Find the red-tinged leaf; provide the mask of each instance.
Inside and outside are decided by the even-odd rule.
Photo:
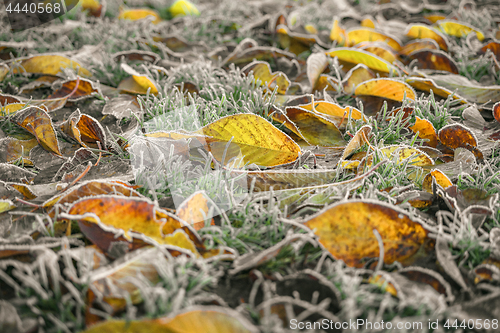
[[[473,147],[477,147],[477,139],[474,133],[463,125],[457,123],[455,124],[451,124],[444,127],[439,130],[438,135],[440,142],[449,148],[454,149],[460,147],[465,147],[467,144]]]
[[[60,125],[60,129],[66,134],[72,138],[78,141],[82,146],[86,147],[86,144],[91,143],[95,143],[100,142],[101,147],[105,150],[106,142],[106,138],[104,130],[99,122],[94,118],[88,115],[80,113],[80,109],[78,109],[70,115],[67,121],[66,121]]]
[[[99,94],[100,92],[98,88],[96,88],[94,82],[83,78],[78,80],[68,80],[61,83],[61,87],[48,96],[47,99],[57,99],[66,97],[68,101],[75,102],[92,96],[94,93]]]

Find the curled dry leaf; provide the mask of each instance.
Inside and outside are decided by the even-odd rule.
[[[450,90],[444,87],[440,86],[430,78],[411,77],[407,77],[404,81],[415,89],[427,92],[433,92],[433,94],[439,96],[443,98],[448,98],[448,96],[452,95],[453,99],[461,100],[466,103],[464,99]]]
[[[404,263],[419,250],[427,236],[427,232],[418,221],[413,221],[405,211],[391,205],[381,202],[365,200],[350,200],[337,203],[327,208],[306,221],[305,225],[312,229],[319,238],[319,242],[337,259],[343,260],[348,266],[360,268],[364,266],[364,260],[368,258],[379,258],[379,244],[372,230],[377,230],[382,237],[384,248],[384,264],[392,264],[395,260]]]
[[[307,75],[311,88],[315,87],[320,76],[325,70],[328,66],[328,59],[325,54],[320,52],[321,53],[316,53],[312,54],[308,57],[306,62],[307,70]]]
[[[280,25],[276,28],[276,32],[278,36],[278,40],[282,48],[287,50],[296,55],[298,55],[305,51],[309,51],[310,47],[316,44],[320,45],[326,48],[327,47],[316,35],[306,34],[302,34],[290,31],[286,25]]]
[[[426,49],[413,52],[414,53],[409,54],[409,58],[412,60],[416,60],[417,67],[423,69],[427,69],[445,71],[455,74],[459,74],[458,66],[454,60],[446,53],[440,50],[430,50]]]
[[[55,204],[64,205],[72,203],[82,198],[106,194],[113,194],[117,195],[120,194],[126,197],[142,197],[139,193],[118,181],[110,180],[92,180],[77,185],[64,192],[53,197],[45,201],[42,205],[45,209],[51,209]]]
[[[424,268],[416,266],[412,266],[401,269],[397,272],[404,276],[408,279],[412,281],[428,284],[438,292],[446,297],[448,302],[452,302],[455,298],[452,291],[451,285],[438,273],[429,269]]]
[[[100,142],[101,147],[105,150],[106,144],[106,139],[105,132],[100,123],[94,118],[88,115],[81,113],[79,109],[71,114],[67,120],[60,125],[60,128],[65,134],[79,142],[82,146],[86,147],[88,143],[95,143]]]
[[[61,154],[55,130],[50,117],[47,112],[40,108],[35,106],[32,106],[17,112],[13,117],[13,121],[35,136],[38,141],[43,148],[60,156]]]
[[[466,99],[471,103],[481,103],[496,102],[500,101],[500,86],[496,85],[490,86],[482,86],[476,83],[474,83],[465,77],[460,75],[450,74],[445,75],[434,75],[430,76],[437,85],[444,87],[452,91],[456,91],[458,95]]]
[[[431,147],[437,148],[438,138],[436,132],[432,123],[425,119],[422,119],[416,116],[416,120],[414,125],[409,127],[414,133],[418,133],[419,138],[429,140],[425,144]]]
[[[347,158],[358,149],[362,147],[365,143],[369,143],[368,141],[371,135],[372,127],[369,125],[364,125],[359,129],[349,142],[343,152],[341,159],[345,159]]]
[[[369,52],[363,50],[352,48],[335,48],[325,52],[327,55],[333,58],[336,57],[341,61],[353,64],[363,64],[370,68],[370,69],[385,73],[394,73],[398,76],[400,76],[399,70],[394,66],[383,59]]]
[[[307,104],[302,104],[298,105],[298,107],[321,114],[322,115],[333,121],[339,130],[345,130],[349,117],[354,120],[360,120],[367,121],[364,115],[357,109],[349,106],[343,107],[335,103],[326,101],[313,101]]]
[[[437,42],[440,48],[445,51],[448,51],[448,44],[445,37],[439,32],[432,27],[421,24],[413,24],[408,27],[405,33],[407,37],[415,39],[425,39],[429,38]]]
[[[332,41],[336,42],[338,46],[344,46],[346,43],[346,39],[345,30],[340,27],[339,20],[338,18],[334,18],[332,26],[329,37]]]
[[[103,109],[102,112],[103,115],[112,115],[119,120],[132,117],[132,113],[139,114],[141,110],[136,96],[126,95],[128,94],[123,94],[106,101],[106,104]]]
[[[477,147],[477,140],[475,134],[470,130],[466,127],[458,123],[445,126],[439,130],[438,135],[440,142],[444,145],[452,149],[469,145],[473,147]]]

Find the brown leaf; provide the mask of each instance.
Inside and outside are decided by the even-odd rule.
[[[422,50],[418,50],[408,55],[411,60],[416,60],[416,64],[418,68],[425,69],[437,70],[446,71],[455,74],[459,74],[458,66],[454,60],[446,53],[440,50],[433,50],[426,49]]]
[[[457,124],[451,124],[444,127],[439,130],[438,135],[440,142],[449,148],[454,149],[460,147],[464,147],[468,144],[474,147],[478,146],[477,145],[477,140],[473,132],[464,126],[460,124],[456,123]]]

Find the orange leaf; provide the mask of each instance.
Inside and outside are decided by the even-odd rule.
[[[214,306],[200,306],[189,308],[176,315],[157,319],[129,320],[108,320],[100,324],[94,325],[82,333],[114,333],[118,332],[129,333],[139,332],[158,333],[162,332],[183,333],[203,332],[220,333],[257,333],[260,331],[238,312],[229,308]]]
[[[355,89],[354,94],[357,95],[363,95],[374,96],[402,102],[405,95],[407,99],[415,100],[416,95],[415,92],[411,86],[404,82],[392,79],[386,78],[379,78],[366,81],[358,85]]]
[[[9,163],[16,161],[22,157],[23,164],[28,165],[33,165],[33,162],[29,158],[29,153],[34,147],[38,145],[38,141],[34,138],[29,140],[19,140],[11,137],[7,137],[0,140],[0,153],[1,161]]]
[[[36,137],[42,147],[47,150],[53,152],[58,155],[61,155],[55,131],[50,116],[41,108],[34,106],[18,111],[13,117],[14,122],[25,129]]]
[[[419,250],[427,236],[427,232],[420,223],[412,220],[405,211],[386,203],[367,200],[350,200],[337,203],[327,208],[308,220],[305,225],[312,229],[319,238],[319,242],[337,259],[343,260],[348,266],[362,268],[366,258],[378,258],[380,246],[372,230],[377,230],[382,239],[384,248],[384,263],[391,264],[396,261],[404,263]]]
[[[195,230],[199,230],[205,226],[205,220],[211,217],[209,215],[210,209],[209,205],[214,206],[215,205],[210,198],[209,199],[203,191],[199,191],[194,193],[182,202],[177,209],[176,214],[179,218],[191,225],[192,225]],[[213,218],[211,221],[211,225],[215,225]]]
[[[426,145],[436,148],[438,141],[437,135],[433,125],[428,120],[419,118],[417,115],[415,125],[408,127],[415,133],[419,133],[419,137],[423,139],[428,139],[429,141],[425,143],[427,144]]]
[[[90,116],[85,114],[81,114],[79,109],[78,109],[70,115],[68,119],[60,125],[60,129],[66,134],[79,142],[82,146],[86,147],[86,143],[95,143],[100,142],[102,148],[105,149],[106,142],[106,138],[104,130],[101,125],[97,120]]]
[[[81,100],[85,98],[89,97],[94,93],[99,93],[99,90],[94,86],[94,82],[89,80],[80,78],[79,80],[69,80],[62,82],[61,87],[48,96],[47,99],[56,99],[60,98],[67,97],[67,100],[72,102]]]
[[[194,255],[199,256],[197,247],[203,247],[199,237],[189,226],[185,225],[175,216],[159,208],[152,202],[145,198],[128,197],[112,195],[88,197],[81,199],[72,204],[68,211],[68,215],[75,215],[74,219],[79,221],[81,231],[96,245],[104,251],[107,251],[113,238],[103,237],[105,231],[114,233],[116,238],[119,235],[134,246],[137,240],[145,244],[154,242],[167,245],[173,245],[191,251]]]
[[[435,169],[425,176],[425,177],[422,184],[422,189],[430,193],[433,193],[432,184],[432,179],[434,179],[436,183],[436,184],[440,185],[444,190],[448,187],[453,185],[450,179],[441,171],[437,169]]]
[[[468,144],[473,147],[477,147],[477,140],[475,134],[470,130],[464,126],[460,124],[456,123],[457,124],[451,124],[444,127],[439,130],[438,135],[440,142],[449,148],[454,149],[460,147],[464,147]]]

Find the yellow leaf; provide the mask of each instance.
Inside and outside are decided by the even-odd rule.
[[[435,40],[441,49],[448,52],[448,46],[445,37],[441,33],[434,29],[428,26],[421,24],[413,24],[407,28],[405,33],[407,37],[415,39],[422,39],[429,38]]]
[[[482,41],[485,39],[485,35],[476,28],[464,23],[460,23],[456,21],[448,20],[442,20],[437,23],[437,25],[441,31],[448,35],[458,37],[464,37],[472,32],[476,33],[479,40]]]
[[[184,16],[189,15],[193,16],[197,16],[201,14],[200,13],[196,6],[189,1],[185,0],[177,0],[169,9],[169,10],[173,17]]]
[[[319,238],[320,243],[337,259],[343,260],[348,266],[362,268],[367,258],[378,258],[380,246],[373,231],[377,230],[382,239],[384,251],[384,264],[391,264],[396,261],[403,262],[416,253],[425,241],[427,233],[420,223],[412,220],[405,211],[386,203],[366,200],[350,200],[337,203],[327,208],[308,220],[305,225],[312,229]]]
[[[225,163],[232,157],[242,156],[245,163],[254,163],[260,166],[270,167],[294,162],[298,158],[300,151],[300,147],[288,136],[279,130],[266,120],[258,115],[252,114],[238,114],[224,117],[210,124],[195,132],[195,134],[202,134],[212,138],[206,139],[216,159],[221,160],[228,141],[237,146],[236,149],[228,149]]]
[[[76,70],[77,75],[88,77],[92,75],[87,69],[83,68],[80,64],[66,57],[55,54],[42,54],[15,61],[23,68],[14,68],[12,73],[18,74],[23,72],[39,74],[57,75],[61,74],[63,69],[70,68]]]
[[[5,77],[8,73],[10,69],[9,68],[6,64],[0,64],[0,82],[2,82]]]
[[[379,32],[370,28],[365,27],[361,28],[357,28],[351,29],[346,32],[348,43],[352,46],[357,44],[361,42],[371,42],[378,41],[383,42],[390,46],[393,50],[399,51],[401,48],[401,42],[396,39],[395,37],[391,37],[385,34]]]
[[[415,100],[416,95],[415,92],[411,86],[404,82],[392,79],[386,78],[379,78],[366,81],[358,85],[355,89],[354,94],[357,95],[364,95],[375,96],[402,102],[405,95],[407,99]]]
[[[373,71],[369,69],[366,65],[362,64],[358,64],[347,73],[344,78],[343,82],[343,88],[345,93],[351,95],[354,93],[354,89],[361,83],[377,77]]]
[[[325,53],[331,57],[338,57],[339,60],[355,64],[361,63],[374,70],[386,73],[395,72],[399,77],[400,73],[397,68],[381,58],[369,52],[362,50],[351,48],[336,48],[330,50]]]
[[[342,46],[345,45],[346,39],[345,34],[345,30],[341,28],[340,29],[339,21],[336,17],[333,22],[332,28],[330,32],[330,40],[335,41],[336,41],[338,46]]]
[[[161,20],[161,19],[159,15],[156,11],[149,9],[132,9],[128,10],[125,10],[120,13],[118,17],[120,19],[122,19],[134,21],[138,20],[143,19],[150,16],[154,18],[155,19],[151,22],[154,24],[158,24]]]
[[[453,185],[450,179],[441,171],[437,169],[435,169],[425,176],[425,177],[422,184],[422,189],[430,193],[433,193],[432,186],[432,179],[435,179],[436,183],[436,184],[440,185],[444,190],[448,187]]]
[[[290,85],[290,81],[284,73],[278,72],[272,73],[269,63],[262,61],[254,61],[243,68],[241,71],[247,75],[252,71],[256,82],[260,80],[260,84],[269,87],[272,91],[277,85],[277,93],[285,95]]]

